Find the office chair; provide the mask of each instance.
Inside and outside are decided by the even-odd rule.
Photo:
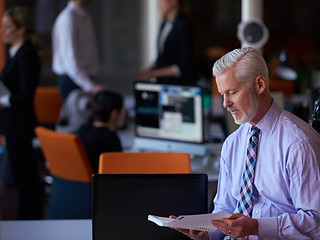
[[[91,218],[91,184],[93,171],[89,160],[80,138],[76,134],[66,133],[62,133],[51,130],[41,126],[37,126],[35,131],[40,143],[43,154],[48,165],[49,172],[52,174],[53,180],[51,187],[51,193],[48,204],[47,213],[47,218],[52,219],[78,219]]]
[[[4,220],[5,218],[5,210],[4,206],[5,186],[6,177],[7,169],[7,159],[5,155],[4,136],[2,135],[0,135],[0,217],[1,215]]]
[[[34,103],[35,113],[39,124],[50,128],[54,128],[55,124],[57,123],[62,105],[62,101],[59,94],[59,90],[58,87],[49,87],[41,86],[36,88],[34,99]]]
[[[190,161],[190,157],[188,153],[166,152],[110,152],[108,153],[101,153],[99,161],[99,173],[107,173],[128,174],[135,173],[133,174],[144,173],[164,173],[191,173]]]

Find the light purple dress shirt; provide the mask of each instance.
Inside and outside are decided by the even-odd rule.
[[[259,236],[250,236],[249,239],[286,239],[320,239],[320,135],[308,124],[292,114],[282,109],[273,101],[271,108],[256,126],[260,129],[254,184],[255,184],[252,217],[258,219],[259,229]],[[250,123],[245,123],[226,139],[221,152],[220,171],[217,194],[214,200],[215,212],[233,213],[240,195],[241,180],[245,164],[246,151],[249,139]],[[213,233],[209,233],[210,239],[223,239],[222,233],[218,230]]]

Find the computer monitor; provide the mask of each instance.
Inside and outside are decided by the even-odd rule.
[[[125,240],[129,239],[150,240],[188,240],[189,238],[182,234],[174,230],[160,227],[153,223],[147,220],[149,214],[164,216],[176,215],[199,214],[208,213],[208,179],[206,174],[95,174],[93,177],[93,219],[92,224],[93,240]]]
[[[136,123],[135,128],[134,148],[138,150],[172,151],[185,152],[196,155],[205,155],[204,134],[203,109],[202,99],[203,95],[201,86],[182,84],[178,85],[174,84],[165,84],[141,82],[135,82],[134,85]]]

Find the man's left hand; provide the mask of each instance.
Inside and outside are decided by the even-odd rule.
[[[255,219],[251,218],[239,213],[234,213],[236,214],[232,214],[229,218],[224,218],[220,220],[212,220],[212,224],[219,229],[225,234],[235,238],[239,238],[251,235],[257,235],[259,234],[258,227],[258,223],[257,219]]]

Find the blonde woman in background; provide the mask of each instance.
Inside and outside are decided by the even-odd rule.
[[[36,125],[36,119],[33,102],[35,90],[39,82],[41,65],[38,53],[40,45],[38,39],[34,33],[33,24],[33,16],[27,7],[14,7],[5,12],[2,19],[2,27],[1,32],[4,43],[9,46],[6,64],[0,75],[0,79],[5,86],[9,89],[10,93],[0,97],[0,133],[5,135],[7,156],[11,167],[14,183],[18,192],[18,214],[17,219],[41,219],[43,207],[43,187],[40,178],[32,145],[32,140],[34,136],[34,128]]]

